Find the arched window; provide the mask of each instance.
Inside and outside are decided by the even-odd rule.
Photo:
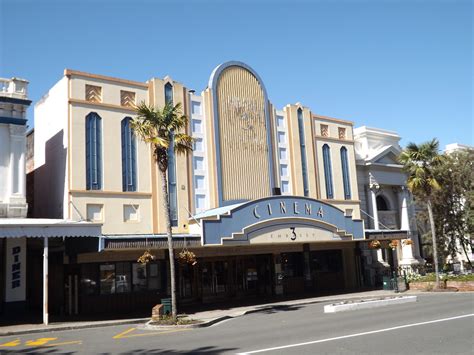
[[[102,179],[102,162],[101,139],[101,118],[96,112],[91,112],[86,117],[86,190],[100,190],[102,187],[101,183]]]
[[[301,108],[298,108],[297,112],[298,124],[299,136],[300,144],[301,160],[302,168],[303,184],[304,196],[308,196],[309,194],[308,184],[307,163],[305,144],[304,125],[303,112]]]
[[[385,197],[381,195],[378,195],[376,198],[376,200],[377,210],[382,211],[387,211],[389,210],[389,206],[387,201]]]
[[[344,198],[347,200],[351,199],[351,191],[350,187],[349,170],[347,153],[347,149],[343,146],[340,150],[341,159],[342,171],[343,178],[344,194]]]
[[[332,176],[332,168],[331,164],[330,149],[329,147],[326,143],[323,147],[323,153],[324,173],[325,177],[326,195],[327,199],[333,199],[334,197],[333,189]]]
[[[173,140],[172,138],[168,150],[168,190],[169,194],[170,214],[171,222],[172,226],[177,226],[178,224],[177,192],[176,165],[174,149]],[[169,82],[165,84],[164,90],[165,100],[165,104],[173,104],[173,85]]]
[[[131,123],[131,117],[125,117],[121,123],[122,154],[122,179],[123,191],[137,191],[137,186],[136,179],[137,181],[136,164],[136,138],[130,125]]]

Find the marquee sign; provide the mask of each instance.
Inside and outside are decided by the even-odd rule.
[[[286,196],[273,196],[237,205],[226,210],[219,209],[221,212],[210,219],[202,219],[203,239],[203,245],[230,244],[257,244],[285,242],[309,242],[327,240],[341,240],[364,239],[362,220],[353,220],[351,216],[346,216],[343,211],[331,205],[321,201],[304,197]]]

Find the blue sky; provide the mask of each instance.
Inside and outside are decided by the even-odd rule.
[[[64,69],[68,68],[140,81],[167,75],[198,91],[205,89],[210,73],[216,65],[229,60],[241,60],[254,68],[263,79],[271,101],[280,108],[289,103],[300,102],[316,113],[354,121],[356,126],[364,125],[397,131],[403,137],[402,146],[410,141],[421,142],[437,137],[443,145],[454,142],[473,145],[473,6],[470,0],[400,0],[250,1],[186,1],[0,0],[0,77],[23,77],[30,81],[30,98],[35,102],[61,77]],[[30,108],[29,117],[32,122],[34,113]]]

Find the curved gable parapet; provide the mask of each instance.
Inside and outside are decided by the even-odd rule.
[[[248,65],[242,62],[238,61],[229,61],[219,65],[213,70],[209,79],[208,86],[214,93],[217,87],[218,80],[223,71],[228,68],[234,66],[241,67],[245,69],[251,73],[256,78],[264,93],[265,99],[268,103],[268,98],[266,89],[262,79],[255,70]]]
[[[218,199],[217,207],[260,198],[270,196],[275,185],[271,117],[266,89],[260,76],[247,64],[237,61],[230,61],[220,65],[213,70],[209,80],[209,87],[212,95],[213,137],[216,148],[216,188]],[[253,186],[252,191],[244,187]]]

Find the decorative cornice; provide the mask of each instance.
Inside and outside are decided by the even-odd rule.
[[[344,139],[340,139],[331,137],[327,137],[319,135],[315,135],[315,139],[323,141],[335,142],[343,144],[354,144],[354,140]]]
[[[19,125],[23,126],[26,125],[27,121],[27,119],[16,118],[10,117],[6,117],[0,116],[0,123],[9,124]]]
[[[151,197],[153,193],[143,192],[128,192],[118,191],[96,190],[70,190],[69,192],[70,194],[85,195],[116,195],[132,197]]]
[[[96,79],[117,83],[129,85],[147,89],[148,88],[148,84],[141,82],[134,81],[107,76],[88,73],[69,69],[65,69],[64,71],[64,75],[69,77],[74,76]]]
[[[3,102],[17,104],[25,105],[29,106],[32,102],[31,100],[25,99],[14,98],[10,97],[0,96],[0,102]]]
[[[69,99],[69,103],[72,104],[83,105],[92,107],[97,108],[112,109],[122,111],[133,114],[137,113],[136,112],[133,108],[121,106],[119,105],[110,104],[97,102],[90,102],[85,100],[75,99]]]

